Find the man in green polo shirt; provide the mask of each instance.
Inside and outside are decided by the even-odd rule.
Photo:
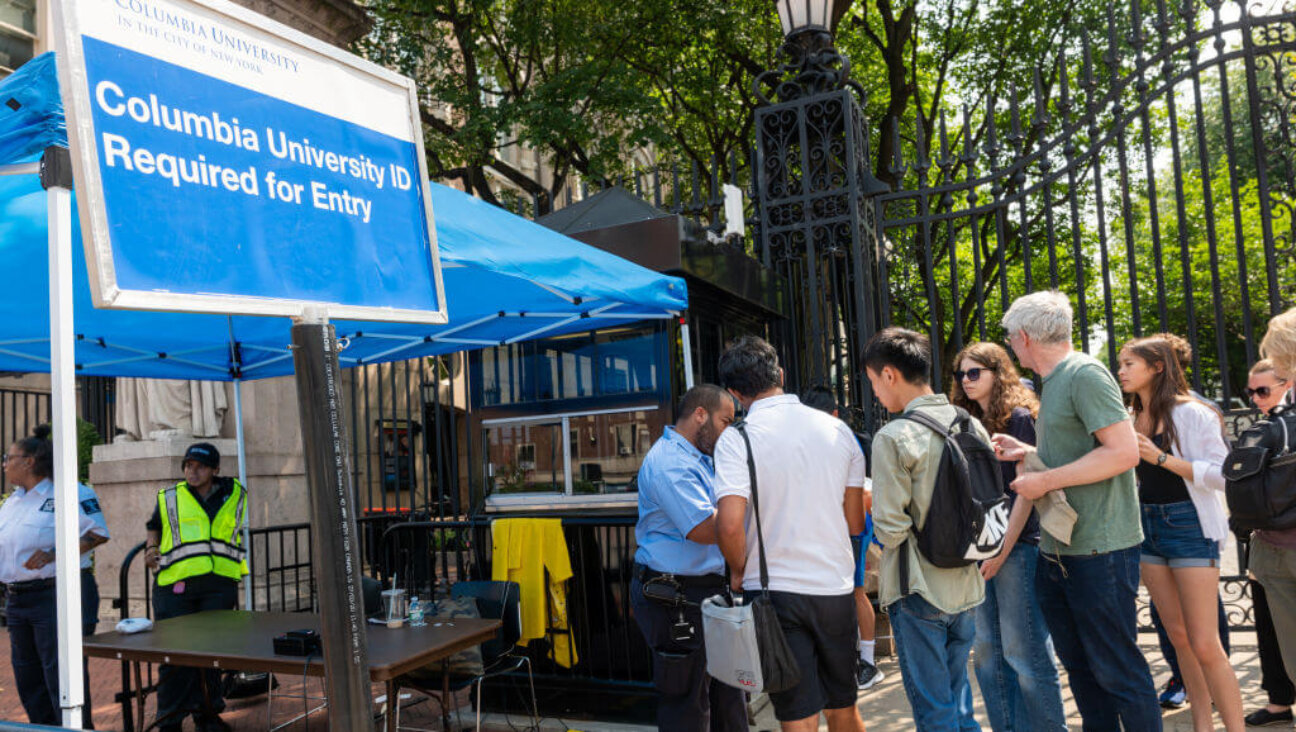
[[[1142,531],[1133,468],[1139,460],[1137,439],[1114,377],[1102,363],[1072,347],[1072,311],[1068,298],[1058,291],[1043,291],[1016,299],[1002,320],[1010,345],[1022,365],[1040,376],[1040,408],[1036,426],[1039,447],[1033,448],[1003,434],[993,438],[1001,460],[1020,461],[1034,448],[1048,470],[1021,474],[1012,484],[1018,495],[1035,501],[1049,491],[1063,489],[1078,517],[1067,545],[1044,530],[1036,581],[1039,603],[1087,729],[1157,731],[1163,727],[1149,667],[1137,644],[1136,611]]]

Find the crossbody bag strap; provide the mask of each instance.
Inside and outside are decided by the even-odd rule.
[[[763,531],[761,523],[757,482],[757,477],[752,446],[747,432],[745,423],[740,422],[734,425],[743,438],[746,448],[753,509],[756,521],[760,579],[760,584],[763,592],[768,593],[769,582],[766,555],[763,540]]]

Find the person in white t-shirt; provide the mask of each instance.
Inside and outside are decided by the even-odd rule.
[[[856,611],[854,599],[854,558],[849,536],[862,532],[865,524],[865,458],[848,425],[783,393],[783,373],[772,345],[749,335],[734,342],[722,356],[719,366],[721,383],[739,402],[746,413],[742,428],[750,439],[767,564],[769,595],[801,672],[800,683],[792,689],[769,695],[784,732],[817,730],[820,711],[825,712],[831,732],[865,729],[856,707]],[[738,428],[724,431],[714,447],[718,541],[729,567],[733,590],[761,591],[756,521],[749,507],[752,497],[748,447]]]

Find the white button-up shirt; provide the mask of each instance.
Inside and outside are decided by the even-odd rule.
[[[9,583],[51,578],[55,576],[57,560],[37,570],[30,570],[22,565],[38,550],[51,551],[55,546],[55,507],[52,480],[46,479],[30,489],[16,488],[0,507],[0,582]],[[82,498],[78,503],[79,525],[78,535],[82,537],[91,532],[107,536],[107,528],[100,528],[86,511],[85,505],[86,499]]]

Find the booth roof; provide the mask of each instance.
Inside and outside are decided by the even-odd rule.
[[[685,281],[662,275],[572,239],[448,187],[429,182],[450,321],[439,326],[334,320],[339,336],[346,339],[340,362],[345,366],[403,360],[672,316],[688,307]],[[78,373],[86,375],[219,380],[263,378],[291,374],[290,319],[93,309],[78,217],[73,214],[76,356]],[[35,175],[0,176],[0,255],[8,281],[0,297],[0,371],[36,372],[49,370],[49,301],[46,197]],[[33,59],[0,84],[0,165],[37,160],[45,147],[68,144],[52,52]],[[326,257],[339,242],[320,242],[319,257]]]

